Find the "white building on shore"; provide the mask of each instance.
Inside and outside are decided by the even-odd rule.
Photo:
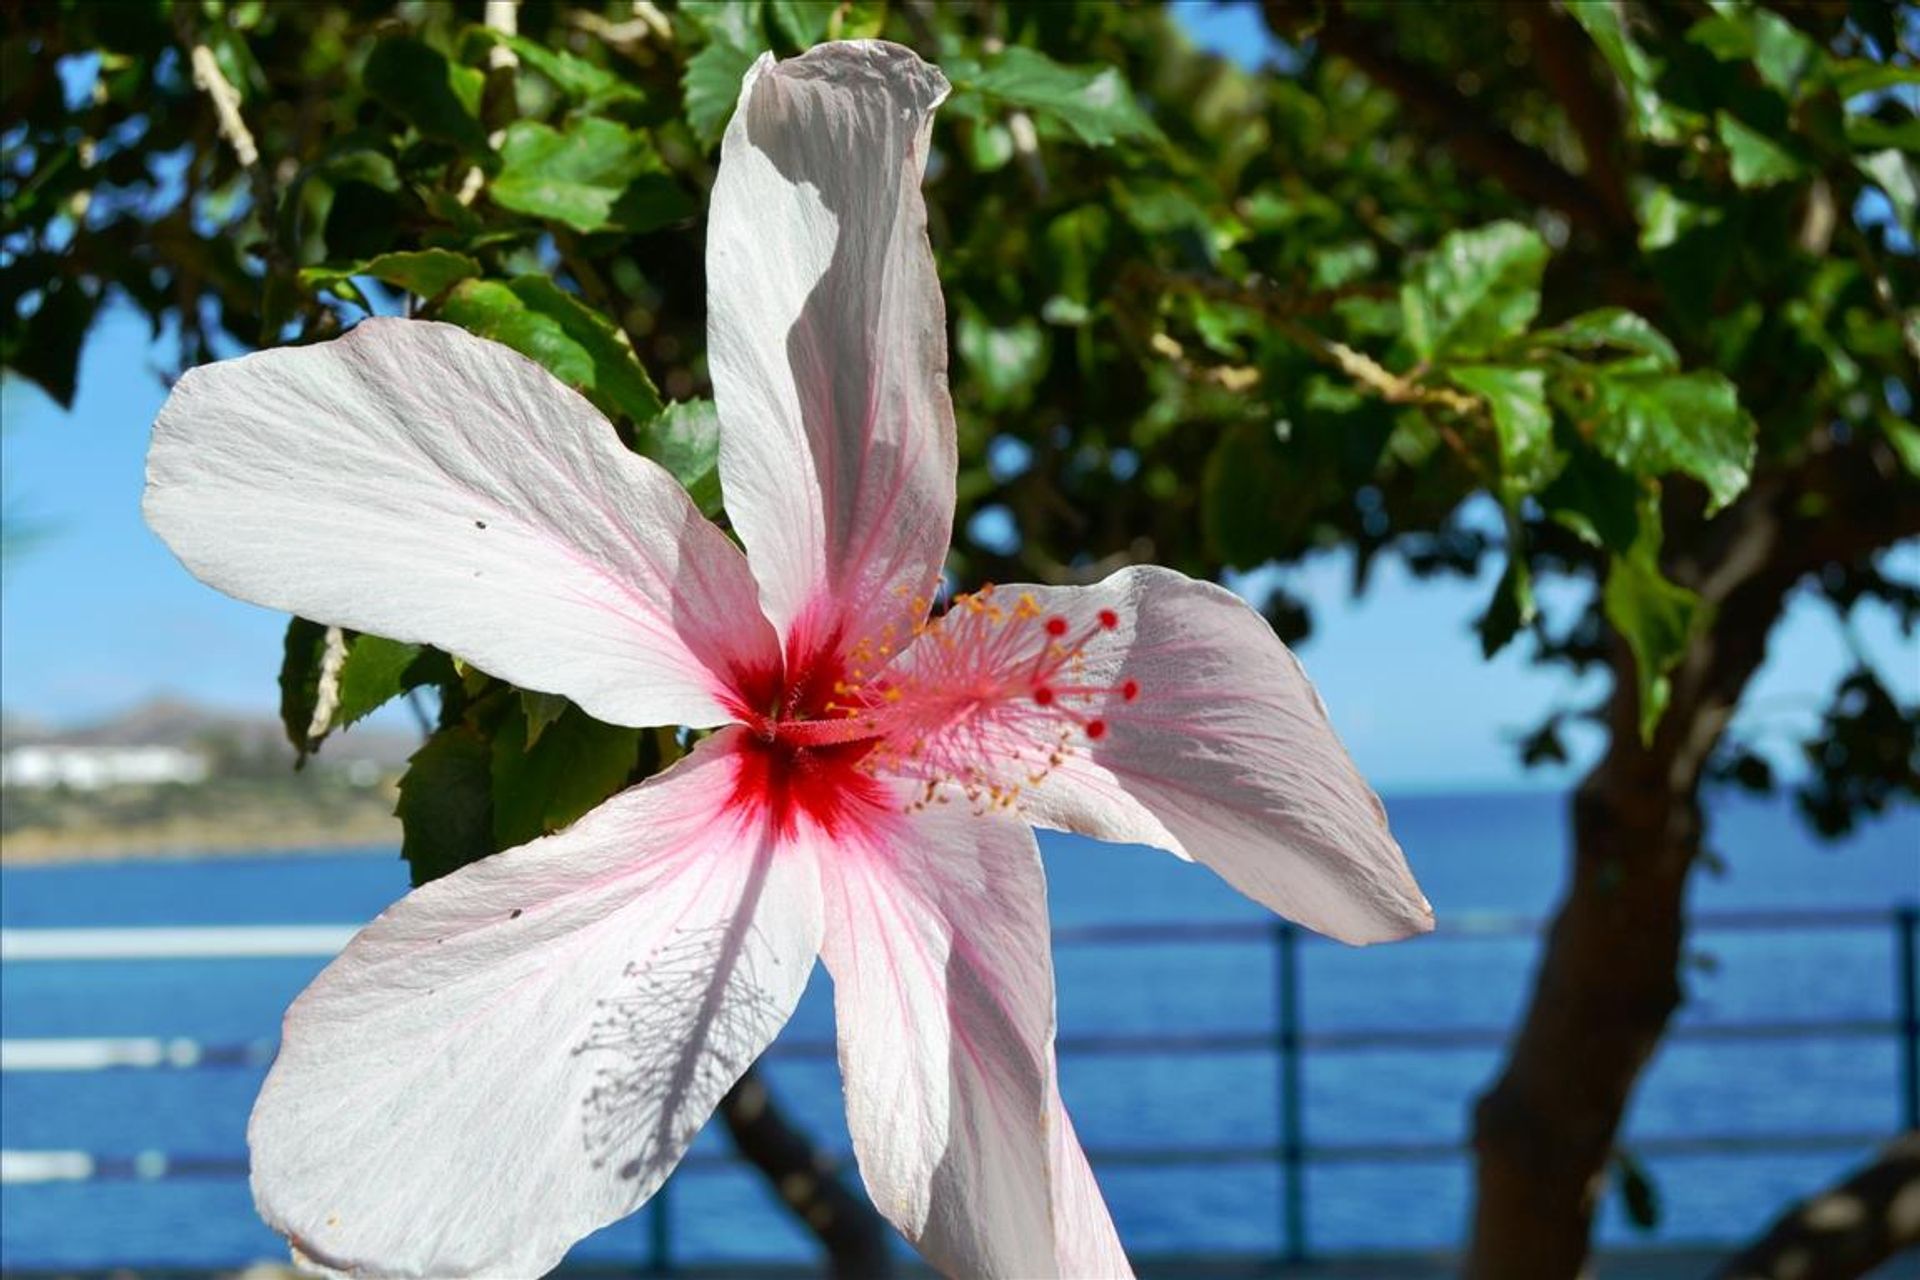
[[[209,775],[209,761],[202,752],[181,747],[154,745],[82,745],[38,744],[7,748],[0,756],[0,786],[42,790],[62,786],[77,790],[98,790],[113,786],[173,783],[193,784],[205,781]]]

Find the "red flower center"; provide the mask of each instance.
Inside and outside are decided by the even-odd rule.
[[[1025,788],[1039,784],[1070,755],[1108,737],[1112,710],[1137,702],[1141,691],[1136,679],[1106,682],[1089,676],[1088,646],[1121,627],[1118,613],[1104,608],[1078,637],[1067,617],[1045,614],[1031,594],[1003,604],[992,587],[956,598],[944,613],[916,627],[898,654],[891,637],[843,646],[835,639],[806,653],[789,653],[785,680],[771,672],[740,681],[744,734],[735,803],[765,814],[785,831],[803,814],[826,831],[889,808],[892,791],[881,780],[893,777],[919,783],[908,809],[948,801],[954,788],[978,809],[1012,808]]]

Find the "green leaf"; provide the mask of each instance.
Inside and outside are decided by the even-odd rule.
[[[1822,61],[1817,44],[1785,19],[1755,4],[1715,4],[1716,13],[1695,23],[1685,38],[1706,49],[1721,61],[1751,60],[1764,84],[1791,97],[1803,81]]]
[[[1616,1150],[1614,1157],[1614,1168],[1625,1212],[1630,1223],[1639,1231],[1650,1232],[1657,1230],[1661,1216],[1661,1206],[1658,1188],[1651,1175],[1638,1159],[1624,1150]]]
[[[1639,724],[1642,741],[1650,742],[1670,695],[1667,674],[1684,653],[1704,612],[1698,595],[1665,579],[1658,566],[1658,510],[1653,504],[1641,521],[1641,536],[1630,553],[1613,559],[1603,591],[1603,606],[1607,619],[1627,642],[1633,654],[1639,703]]]
[[[1701,481],[1710,492],[1710,511],[1721,508],[1739,494],[1750,478],[1756,443],[1756,423],[1739,404],[1735,385],[1719,372],[1701,371],[1685,374],[1614,373],[1603,370],[1591,381],[1592,402],[1578,408],[1574,416],[1590,425],[1594,447],[1629,472],[1647,478],[1680,471]]]
[[[0,345],[5,367],[38,384],[61,408],[71,408],[77,388],[77,377],[82,349],[100,303],[99,298],[87,292],[78,276],[51,279],[42,287],[40,307],[23,321],[10,315],[4,345]]]
[[[615,73],[562,49],[552,48],[537,41],[480,28],[489,36],[511,48],[523,64],[531,68],[550,82],[565,96],[590,109],[625,103],[645,103],[646,96],[643,90]]]
[[[403,827],[402,855],[409,864],[413,885],[418,886],[462,868],[493,852],[490,750],[485,740],[470,726],[458,725],[439,730],[410,758],[407,771],[400,780],[396,813]]]
[[[1159,130],[1136,102],[1121,72],[1115,67],[1085,68],[1063,65],[1028,47],[1012,46],[992,55],[978,69],[958,63],[954,82],[1010,105],[1025,108],[1042,117],[1058,121],[1088,146],[1106,146],[1122,139],[1150,139],[1159,137]]]
[[[1049,343],[1044,327],[1028,316],[1006,326],[996,326],[974,308],[963,306],[957,323],[956,346],[974,386],[980,390],[982,403],[991,410],[1024,404],[1030,397],[1031,390],[1048,366]]]
[[[1458,366],[1447,369],[1448,377],[1464,389],[1485,399],[1490,409],[1498,439],[1503,495],[1511,503],[1524,494],[1538,491],[1552,480],[1565,461],[1553,442],[1552,417],[1546,398],[1545,371],[1538,368],[1514,368],[1498,366]]]
[[[1015,153],[1011,131],[1005,126],[993,121],[980,120],[972,122],[966,132],[970,161],[975,172],[982,174],[994,172],[1006,165]]]
[[[1226,566],[1250,570],[1271,558],[1287,533],[1272,517],[1276,496],[1288,491],[1287,481],[1271,439],[1271,428],[1243,422],[1224,432],[1209,456],[1202,477],[1203,529],[1208,544]]]
[[[1577,446],[1568,451],[1566,464],[1552,483],[1538,495],[1541,504],[1550,517],[1592,545],[1603,547],[1618,554],[1626,554],[1638,537],[1639,521],[1637,508],[1640,492],[1640,483],[1609,460],[1585,446]]]
[[[1675,371],[1679,366],[1678,355],[1672,343],[1646,319],[1626,309],[1610,307],[1582,313],[1552,328],[1535,333],[1532,339],[1568,351],[1592,352],[1610,348],[1645,357],[1652,370]]]
[[[370,94],[413,127],[424,139],[451,144],[465,153],[478,153],[487,149],[486,134],[478,118],[478,104],[485,77],[480,71],[451,64],[442,54],[423,43],[406,36],[390,36],[376,44],[366,60],[362,81]]]
[[[1610,2],[1568,4],[1564,11],[1584,28],[1625,89],[1636,133],[1657,142],[1672,143],[1681,141],[1699,119],[1695,114],[1665,103],[1655,87],[1662,66],[1638,45],[1627,30],[1623,8]]]
[[[738,99],[742,82],[756,55],[725,39],[716,39],[688,60],[683,80],[686,118],[695,135],[709,150],[719,142]]]
[[[283,658],[278,680],[280,692],[280,718],[285,736],[296,751],[296,768],[312,752],[314,745],[308,734],[315,708],[327,627],[300,617],[291,617],[283,641]]]
[[[1516,545],[1510,552],[1505,569],[1496,585],[1492,600],[1476,625],[1484,657],[1490,659],[1502,650],[1520,629],[1531,624],[1537,612],[1530,575],[1524,555]]]
[[[725,42],[742,49],[764,48],[762,29],[763,0],[679,0],[678,13],[693,18],[708,39],[716,43]]]
[[[639,451],[658,462],[681,482],[702,512],[710,517],[718,515],[722,506],[722,494],[717,466],[720,430],[716,410],[711,400],[695,400],[670,404],[639,436]]]
[[[1880,424],[1906,471],[1915,478],[1920,478],[1920,426],[1888,416],[1882,418]]]
[[[1484,352],[1524,332],[1538,311],[1540,282],[1548,254],[1540,234],[1515,222],[1505,221],[1445,236],[1436,250],[1417,260],[1401,290],[1402,310],[1407,340],[1419,358]]]
[[[301,282],[311,288],[328,289],[365,305],[351,279],[357,276],[371,277],[425,298],[433,298],[460,281],[481,275],[480,265],[468,256],[444,248],[381,254],[361,262],[304,268],[298,273]]]
[[[792,45],[803,51],[827,37],[829,26],[839,6],[838,0],[769,0],[768,11],[774,26]]]
[[[567,698],[561,695],[522,690],[519,695],[522,709],[526,722],[526,748],[533,748],[547,728],[561,717],[571,704]]]
[[[518,121],[508,128],[501,150],[503,167],[489,189],[494,203],[511,210],[560,222],[584,233],[615,229],[641,233],[691,215],[695,205],[667,174],[647,136],[607,119],[587,117],[570,121],[562,131],[534,121]]]
[[[409,679],[410,671],[426,652],[421,646],[363,634],[351,639],[339,675],[338,702],[330,724],[330,728],[345,728],[409,689],[427,681],[419,675]]]
[[[1886,149],[1904,153],[1920,153],[1920,118],[1909,118],[1896,123],[1890,123],[1866,116],[1853,115],[1846,118],[1843,127],[1844,136],[1847,146],[1854,150],[1876,151]]]
[[[1897,222],[1911,236],[1920,233],[1920,179],[1913,156],[1889,148],[1856,159],[1857,167],[1884,192],[1893,208]]]
[[[492,840],[498,849],[516,846],[566,826],[624,786],[636,762],[642,730],[603,724],[570,705],[534,739],[524,704],[508,712],[491,746]]]
[[[369,260],[351,273],[367,275],[426,298],[435,297],[461,280],[480,276],[481,269],[477,261],[465,255],[442,248],[385,253]]]
[[[1902,86],[1920,86],[1920,66],[1905,66],[1864,58],[1842,59],[1830,67],[1834,90],[1844,100],[1860,95]]]
[[[1805,168],[1795,154],[1781,143],[1722,110],[1715,115],[1717,134],[1729,153],[1732,176],[1737,186],[1747,189],[1761,188],[1799,177]]]
[[[640,427],[652,421],[662,409],[659,395],[646,372],[613,325],[545,276],[527,275],[506,284],[489,280],[464,280],[449,293],[437,312],[440,318],[511,347],[541,363],[559,379],[579,391],[610,416],[623,416]]]

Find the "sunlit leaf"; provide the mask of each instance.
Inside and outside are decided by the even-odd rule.
[[[1653,370],[1676,370],[1679,366],[1679,357],[1672,343],[1646,319],[1626,309],[1609,307],[1581,313],[1553,327],[1534,334],[1532,339],[1569,351],[1597,354],[1611,350],[1645,357]]]
[[[650,422],[661,410],[661,401],[650,377],[611,323],[544,276],[528,275],[511,281],[471,280],[461,282],[448,295],[438,312],[440,318],[513,348],[543,364],[554,375],[581,392],[610,415],[624,416],[638,425]]]
[[[1574,410],[1576,418],[1588,425],[1595,448],[1631,473],[1650,478],[1677,471],[1699,479],[1708,489],[1713,509],[1726,505],[1747,485],[1753,463],[1757,426],[1739,403],[1736,387],[1722,374],[1702,370],[1682,375],[1602,371],[1590,383],[1592,399]]]
[[[1023,402],[1045,369],[1049,350],[1046,330],[1037,321],[1024,317],[1006,325],[995,325],[973,308],[962,309],[957,328],[957,347],[960,356],[982,394],[982,401],[988,408],[1000,408]]]
[[[1510,499],[1538,490],[1552,480],[1564,460],[1553,442],[1552,417],[1546,397],[1544,369],[1492,366],[1455,366],[1448,368],[1448,377],[1461,387],[1482,397],[1489,407],[1498,439],[1502,484]]]
[[[1017,45],[988,56],[982,64],[955,63],[948,68],[956,86],[963,86],[1006,104],[1031,110],[1037,116],[1058,121],[1085,144],[1102,147],[1120,140],[1158,137],[1158,129],[1140,108],[1120,71],[1114,67],[1090,68],[1066,66],[1033,49]]]
[[[683,82],[685,109],[688,124],[702,144],[710,148],[719,142],[739,96],[741,83],[756,56],[728,40],[714,40],[687,61]]]
[[[670,404],[639,436],[639,451],[658,462],[679,481],[705,515],[716,516],[722,508],[722,496],[718,468],[719,422],[713,403],[709,399]]]
[[[1548,255],[1546,245],[1537,232],[1513,222],[1500,222],[1476,229],[1448,234],[1434,251],[1420,258],[1410,271],[1400,293],[1407,341],[1417,355],[1424,358],[1482,353],[1524,332],[1538,311],[1540,282]]]
[[[306,268],[300,272],[301,281],[310,287],[328,289],[354,297],[359,291],[352,286],[352,278],[358,276],[370,277],[425,298],[435,297],[461,280],[477,277],[482,273],[479,263],[469,256],[444,249],[427,249],[382,254],[361,262]]]
[[[696,209],[690,197],[667,175],[647,135],[602,118],[586,117],[573,120],[560,131],[535,121],[516,121],[507,131],[501,150],[502,169],[489,188],[493,202],[515,211],[559,222],[585,233],[607,230],[646,231],[691,215]]]
[[[1787,145],[1723,110],[1715,115],[1716,130],[1729,155],[1732,175],[1737,185],[1749,189],[1769,186],[1796,178],[1804,171],[1802,162]]]
[[[1668,672],[1680,660],[1704,616],[1698,595],[1666,579],[1659,566],[1657,525],[1650,521],[1643,523],[1642,537],[1630,553],[1612,560],[1603,591],[1603,605],[1607,619],[1626,641],[1633,654],[1641,738],[1650,742],[1669,698]]]
[[[530,67],[571,99],[589,108],[645,102],[646,96],[641,88],[611,71],[565,50],[550,47],[537,41],[481,28],[488,36],[512,49],[523,65]]]

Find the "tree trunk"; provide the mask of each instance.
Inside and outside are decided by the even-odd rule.
[[[1693,779],[1674,779],[1660,753],[1642,750],[1631,730],[1582,785],[1571,803],[1575,846],[1573,884],[1550,933],[1526,1019],[1512,1048],[1507,1071],[1476,1108],[1474,1145],[1478,1163],[1478,1190],[1468,1271],[1473,1277],[1537,1280],[1578,1275],[1586,1256],[1593,1215],[1604,1188],[1608,1161],[1631,1091],[1679,1003],[1678,968],[1684,937],[1682,905],[1687,872],[1700,848],[1701,820]]]
[[[1670,702],[1651,744],[1641,743],[1631,656],[1616,637],[1610,654],[1615,686],[1607,707],[1609,749],[1572,798],[1574,866],[1569,890],[1549,933],[1529,1003],[1500,1078],[1475,1108],[1476,1189],[1467,1274],[1477,1280],[1551,1280],[1580,1274],[1619,1125],[1638,1079],[1679,1003],[1686,881],[1704,836],[1699,794],[1705,766],[1765,651],[1788,594],[1803,575],[1828,564],[1857,564],[1920,527],[1920,505],[1888,497],[1906,491],[1897,463],[1879,446],[1826,447],[1793,472],[1760,476],[1737,502],[1711,521],[1668,504],[1669,577],[1697,592],[1711,621],[1670,674]],[[1822,519],[1820,511],[1848,511],[1847,520]]]
[[[1905,1250],[1920,1247],[1920,1130],[1902,1135],[1883,1149],[1873,1161],[1849,1174],[1844,1180],[1790,1207],[1758,1241],[1728,1259],[1714,1274],[1714,1280],[1857,1280]]]
[[[805,1134],[784,1119],[755,1067],[748,1070],[722,1100],[719,1110],[741,1155],[763,1173],[801,1224],[819,1240],[827,1256],[829,1274],[841,1280],[882,1280],[893,1273],[890,1246],[892,1230],[863,1195],[843,1185],[833,1161],[814,1147]]]
[[[1477,1187],[1467,1271],[1476,1280],[1549,1280],[1581,1274],[1617,1134],[1635,1085],[1680,1003],[1679,969],[1685,938],[1684,895],[1705,834],[1699,793],[1705,767],[1748,681],[1761,662],[1787,593],[1807,566],[1785,536],[1793,493],[1758,482],[1740,502],[1712,524],[1693,523],[1668,572],[1699,593],[1713,620],[1670,674],[1670,702],[1651,743],[1642,743],[1632,656],[1617,636],[1612,643],[1607,752],[1575,793],[1570,806],[1574,849],[1571,884],[1547,938],[1529,1004],[1502,1075],[1474,1110]]]

